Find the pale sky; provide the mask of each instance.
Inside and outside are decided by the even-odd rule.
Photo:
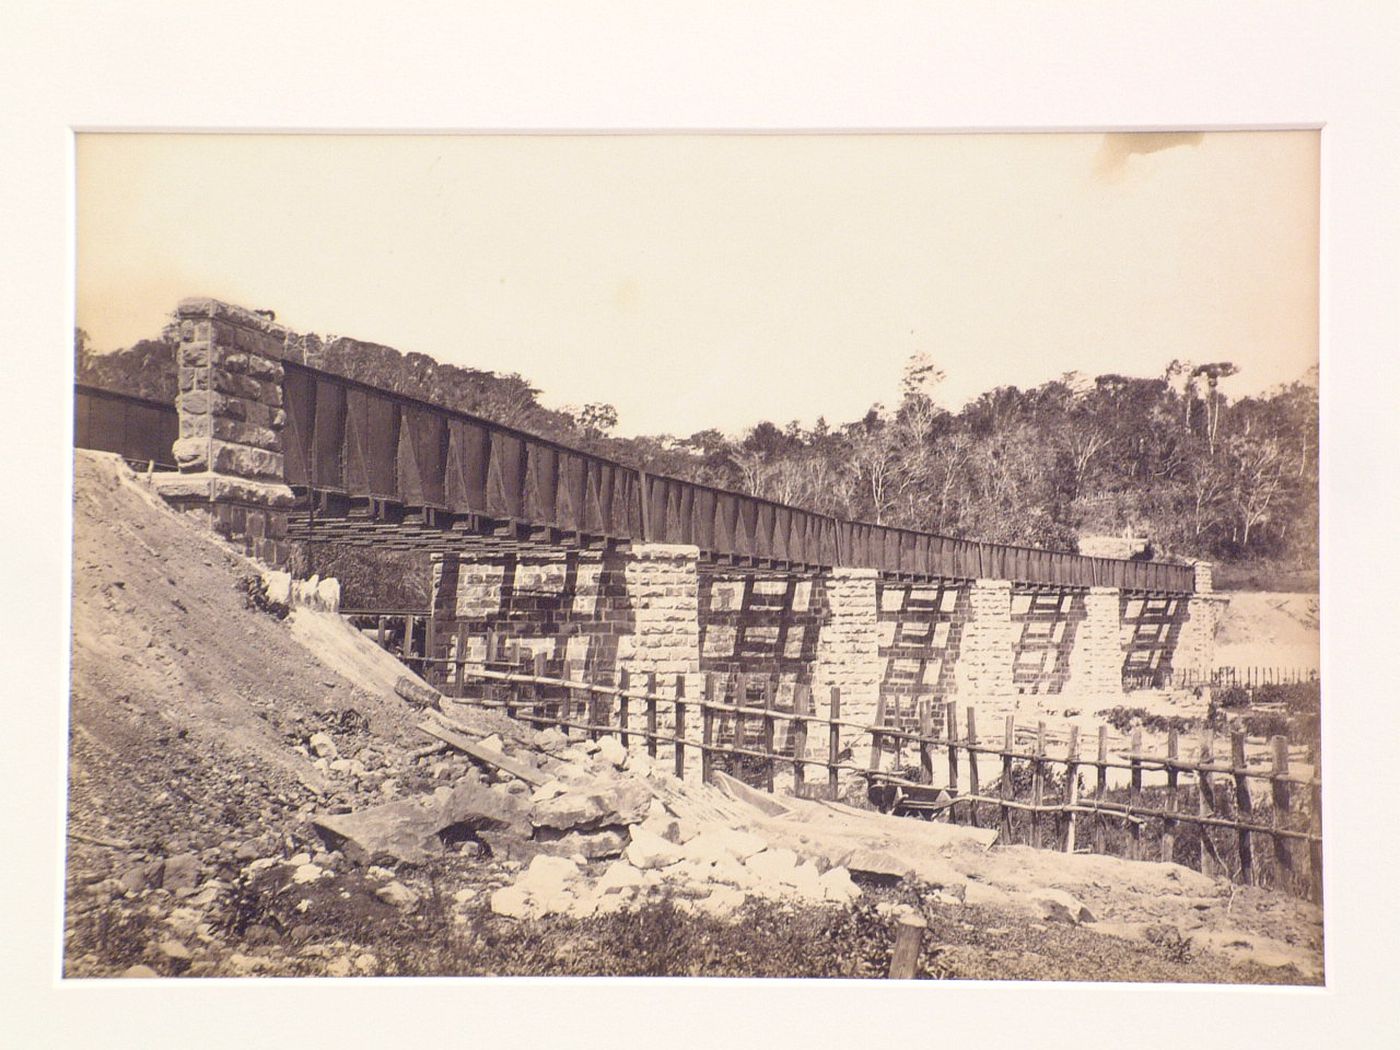
[[[1243,395],[1298,378],[1317,361],[1319,136],[1316,132],[1233,132],[1198,135],[1007,134],[973,135],[298,136],[81,134],[78,139],[78,322],[102,351],[156,336],[179,299],[200,294],[273,311],[291,328],[369,340],[452,363],[527,376],[550,407],[608,401],[620,411],[619,433],[689,433],[712,426],[734,434],[761,420],[849,422],[876,402],[895,403],[905,360],[923,351],[948,375],[935,396],[949,408],[995,385],[1032,386],[1068,371],[1157,375],[1172,358],[1234,361],[1242,370],[1222,388]]]

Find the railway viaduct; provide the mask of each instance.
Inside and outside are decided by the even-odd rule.
[[[433,656],[479,659],[491,633],[555,664],[575,660],[597,677],[654,673],[664,690],[708,672],[742,672],[755,689],[771,688],[780,709],[810,694],[820,714],[833,685],[840,688],[842,717],[866,723],[913,724],[919,700],[974,702],[989,720],[1014,711],[1096,709],[1121,703],[1125,679],[1161,680],[1164,673],[1209,675],[1218,611],[1209,566],[1127,561],[969,541],[833,518],[762,499],[659,476],[452,410],[310,368],[287,352],[295,334],[257,313],[209,299],[190,299],[177,308],[179,395],[174,408],[80,390],[77,443],[168,463],[178,469],[152,475],[164,498],[272,565],[285,563],[289,541],[323,541],[429,553],[433,572]]]

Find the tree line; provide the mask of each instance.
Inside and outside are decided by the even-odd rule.
[[[1318,405],[1315,374],[1257,396],[1231,398],[1221,387],[1237,370],[1231,362],[1172,361],[1155,377],[1067,374],[1033,388],[997,387],[954,411],[937,402],[942,373],[925,354],[912,358],[905,369],[898,404],[873,406],[861,419],[841,424],[763,421],[737,437],[712,429],[682,436],[616,437],[617,412],[607,403],[552,409],[539,403],[540,390],[523,377],[438,363],[425,355],[348,339],[305,336],[288,343],[287,356],[319,368],[533,432],[658,473],[753,494],[818,512],[967,538],[1073,551],[1081,534],[1124,534],[1148,538],[1155,556],[1206,557],[1229,562],[1256,559],[1315,566],[1318,540]],[[78,381],[173,402],[177,387],[173,332],[110,354],[93,354],[80,330],[75,341]]]

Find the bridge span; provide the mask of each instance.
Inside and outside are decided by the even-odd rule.
[[[1124,684],[1209,667],[1219,600],[1211,591],[1209,567],[1110,559],[959,539],[839,518],[648,472],[457,411],[312,368],[288,354],[295,335],[259,314],[205,298],[179,304],[178,396],[174,411],[79,389],[77,442],[179,467],[152,477],[165,498],[273,565],[285,562],[291,542],[337,542],[427,553],[432,561],[431,656],[445,660],[483,656],[488,635],[561,667],[573,664],[596,676],[655,675],[683,690],[686,677],[712,672],[735,676],[787,706],[840,688],[845,716],[880,723],[917,725],[920,705],[973,696],[988,714],[1030,706],[1049,711],[1121,700]]]

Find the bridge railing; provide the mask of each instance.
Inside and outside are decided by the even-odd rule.
[[[758,497],[646,472],[496,423],[289,361],[285,362],[284,398],[287,420],[282,434],[287,484],[297,490],[376,500],[607,539],[695,545],[712,557],[813,567],[846,566],[914,576],[961,579],[1000,578],[1028,585],[1075,587],[1104,586],[1126,590],[1189,594],[1195,581],[1190,566],[1126,561],[960,539],[831,517]]]
[[[179,435],[179,413],[172,404],[82,384],[75,384],[75,447],[117,453],[130,462],[144,466],[152,464],[160,470],[176,470],[172,448]]]

